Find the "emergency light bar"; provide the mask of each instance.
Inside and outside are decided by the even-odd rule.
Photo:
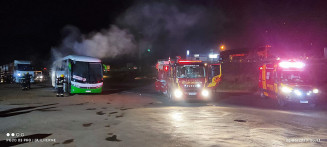
[[[178,63],[199,63],[203,61],[200,60],[179,60]]]
[[[306,65],[302,62],[290,62],[282,61],[284,62],[280,62],[279,65],[280,67],[285,68],[302,68]]]

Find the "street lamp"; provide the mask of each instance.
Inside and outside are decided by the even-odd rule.
[[[220,48],[221,51],[225,51],[225,49],[224,45],[221,45]]]

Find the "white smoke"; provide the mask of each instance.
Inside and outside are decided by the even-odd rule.
[[[73,46],[73,50],[78,54],[96,57],[100,58],[109,57],[116,57],[117,55],[121,55],[133,53],[136,48],[134,38],[135,37],[126,30],[120,29],[117,26],[113,25],[107,30],[105,30],[93,34],[88,37],[84,35],[81,42],[75,42]]]
[[[55,59],[71,54],[74,54],[94,57],[101,58],[113,58],[119,55],[131,54],[131,53],[135,52],[136,47],[135,43],[134,36],[128,32],[129,31],[125,29],[121,29],[113,24],[109,29],[105,29],[99,32],[94,32],[85,35],[81,34],[78,28],[73,26],[67,26],[63,29],[62,34],[63,32],[64,38],[60,46],[52,49],[52,57]]]
[[[139,55],[149,48],[154,51],[156,55],[161,55],[169,53],[171,51],[182,50],[186,48],[208,48],[213,45],[216,46],[218,31],[220,30],[225,19],[221,14],[219,10],[208,9],[201,6],[193,5],[184,5],[176,3],[162,2],[139,2],[129,8],[117,18],[117,22],[116,25],[112,25],[107,29],[87,34],[82,34],[78,28],[73,26],[66,26],[63,30],[64,39],[59,47],[53,49],[53,56],[73,54],[91,56],[101,58],[113,58],[122,55],[139,53]]]

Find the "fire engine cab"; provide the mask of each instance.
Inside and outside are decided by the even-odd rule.
[[[172,100],[177,101],[181,100],[185,100],[193,98],[205,100],[210,100],[212,95],[212,89],[216,88],[219,84],[221,75],[221,69],[220,64],[211,64],[205,63],[199,60],[184,60],[178,59],[173,61],[169,59],[170,60],[159,60],[156,66],[158,70],[158,76],[156,82],[155,81],[156,90],[165,94]]]
[[[286,104],[290,102],[303,103],[308,103],[315,107],[315,104],[319,90],[311,85],[309,77],[307,72],[305,69],[306,65],[302,62],[294,61],[280,61],[270,64],[265,64],[260,67],[259,85],[260,93],[261,97],[266,97],[275,98],[280,106],[284,106]]]

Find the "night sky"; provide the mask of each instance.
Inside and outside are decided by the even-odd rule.
[[[102,51],[112,55],[98,57],[114,59],[120,57],[129,56],[137,58],[137,52],[151,48],[154,57],[161,58],[182,54],[188,49],[194,52],[206,52],[212,49],[217,49],[219,44],[224,44],[228,49],[249,48],[255,48],[267,44],[272,45],[274,54],[298,53],[302,55],[303,53],[315,55],[321,54],[324,47],[327,47],[327,2],[323,0],[276,0],[262,1],[228,0],[224,1],[212,0],[205,1],[199,0],[159,1],[108,0],[86,1],[26,1],[12,0],[8,1],[1,1],[0,6],[1,51],[0,64],[4,64],[16,59],[32,60],[37,62],[48,63],[51,57],[51,49],[54,48],[65,55],[65,49],[71,46],[63,45],[63,41],[71,32],[62,31],[68,26],[72,26],[78,30],[77,37],[71,41],[88,51],[92,41],[103,40],[112,40],[117,34],[128,40],[119,44],[111,43],[103,45],[104,50],[114,48],[115,52]],[[123,45],[127,42],[131,44],[127,47]],[[81,49],[78,53],[85,55]],[[125,54],[115,55],[121,51]]]

